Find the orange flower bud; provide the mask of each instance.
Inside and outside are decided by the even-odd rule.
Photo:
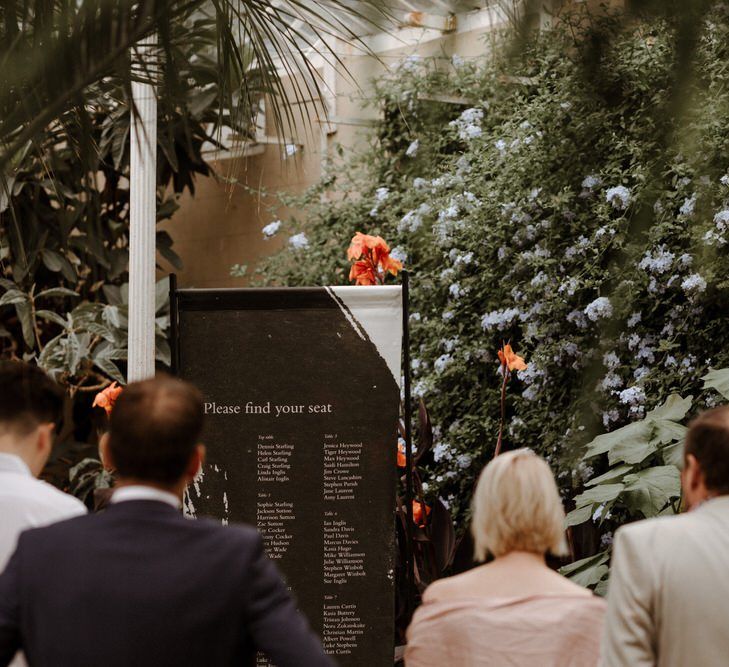
[[[100,392],[96,394],[92,407],[99,407],[104,409],[108,417],[111,413],[117,398],[123,392],[123,387],[119,386],[117,382],[114,382]]]
[[[511,344],[505,344],[498,352],[498,356],[502,366],[506,366],[509,371],[520,370],[524,370],[528,367],[524,359],[514,353],[510,345]]]

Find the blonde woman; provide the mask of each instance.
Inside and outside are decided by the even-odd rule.
[[[597,665],[605,602],[552,570],[545,563],[545,554],[563,555],[566,548],[564,536],[564,511],[554,479],[547,463],[529,449],[521,449],[500,455],[488,464],[481,474],[472,503],[473,515],[472,528],[477,559],[483,561],[489,553],[495,559],[466,573],[438,581],[429,586],[408,630],[408,643],[405,656],[406,667],[451,667],[492,665],[502,667],[590,667]]]

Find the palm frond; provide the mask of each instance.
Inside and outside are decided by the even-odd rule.
[[[92,84],[111,77],[128,89],[133,79],[152,80],[160,86],[160,98],[174,100],[186,87],[178,84],[188,65],[180,56],[181,40],[196,39],[195,28],[213,31],[221,109],[235,125],[249,119],[254,100],[263,93],[270,95],[274,127],[282,135],[296,124],[293,101],[321,99],[322,81],[309,56],[315,52],[341,65],[335,50],[329,45],[334,36],[359,39],[349,27],[348,16],[375,26],[388,15],[378,0],[322,0],[315,2],[296,0],[99,0],[31,0],[21,4],[8,0],[0,8],[0,171],[4,171],[14,155],[45,128],[73,108],[82,120],[87,111],[84,93]],[[156,57],[132,64],[131,47],[155,32],[160,46]],[[307,120],[302,111],[299,119]]]

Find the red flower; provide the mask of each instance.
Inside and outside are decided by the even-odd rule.
[[[523,358],[515,354],[509,344],[505,344],[498,352],[498,356],[502,366],[506,366],[509,371],[520,370],[524,370],[528,367]]]
[[[356,232],[347,251],[347,259],[353,263],[348,277],[358,285],[368,285],[383,284],[385,276],[388,272],[394,276],[402,269],[402,262],[390,256],[390,247],[381,237],[364,234],[360,232]]]
[[[397,467],[406,467],[407,463],[406,456],[406,449],[404,441],[398,441],[397,462]]]
[[[412,505],[412,510],[413,520],[416,525],[420,527],[424,527],[423,507],[425,507],[426,516],[430,515],[432,509],[426,504],[416,500],[413,500]]]
[[[369,250],[374,251],[378,257],[384,254],[389,254],[390,249],[386,242],[381,237],[368,235],[364,234],[360,232],[356,232],[347,251],[347,257],[350,261],[353,259],[358,259]]]
[[[396,259],[389,256],[389,253],[386,257],[381,260],[380,264],[382,267],[383,271],[388,272],[395,276],[402,270],[402,262]]]
[[[100,407],[104,409],[107,415],[107,417],[110,416],[115,403],[118,397],[123,392],[123,387],[119,386],[117,382],[114,382],[96,395],[92,407]]]
[[[353,263],[349,275],[349,281],[354,280],[357,285],[375,285],[377,281],[375,270],[372,264],[366,260],[360,260]]]

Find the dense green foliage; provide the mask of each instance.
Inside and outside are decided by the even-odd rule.
[[[68,388],[74,400],[54,455],[59,463],[52,479],[61,486],[68,482],[68,465],[94,450],[95,431],[90,408],[94,393],[113,380],[124,382],[127,351],[129,208],[129,157],[130,103],[120,82],[106,80],[85,89],[86,123],[70,111],[40,133],[18,156],[4,192],[0,186],[0,358],[22,358],[35,361]],[[157,158],[158,222],[168,219],[177,208],[177,200],[185,189],[194,192],[194,177],[212,173],[201,152],[205,142],[213,142],[217,122],[232,124],[228,117],[219,113],[221,105],[215,60],[210,57],[215,35],[207,21],[195,22],[195,39],[181,47],[180,57],[188,63],[175,108],[160,103]],[[167,281],[160,281],[157,291],[157,359],[161,366],[169,365],[170,353],[167,339]],[[157,234],[158,255],[179,266],[170,235],[161,229]],[[94,148],[81,160],[78,154],[87,149],[89,140]],[[250,82],[258,81],[252,72]]]
[[[715,404],[719,395],[700,381],[710,368],[729,366],[729,299],[726,248],[729,221],[729,21],[726,7],[719,6],[705,23],[689,69],[676,66],[676,28],[659,20],[629,25],[609,17],[589,26],[591,39],[583,40],[579,23],[563,23],[533,39],[516,60],[494,56],[474,61],[406,60],[392,76],[378,83],[376,103],[384,113],[366,150],[350,156],[298,203],[306,216],[266,231],[292,234],[292,243],[261,267],[261,282],[294,285],[347,283],[346,247],[355,230],[384,236],[412,272],[413,393],[427,402],[436,432],[427,490],[449,502],[455,517],[464,517],[476,474],[493,453],[499,418],[498,346],[507,339],[530,364],[509,386],[506,448],[529,446],[547,457],[569,502],[609,466],[605,453],[582,460],[586,444],[599,434],[634,423],[657,423],[648,412],[675,394],[694,397],[691,411]],[[649,503],[618,503],[576,552],[593,554],[615,526],[629,518],[655,514],[676,505],[677,475],[672,469],[669,492]],[[662,447],[675,440],[656,441],[650,425],[651,449],[619,474],[634,475],[664,463]],[[595,512],[582,508],[582,520]]]

